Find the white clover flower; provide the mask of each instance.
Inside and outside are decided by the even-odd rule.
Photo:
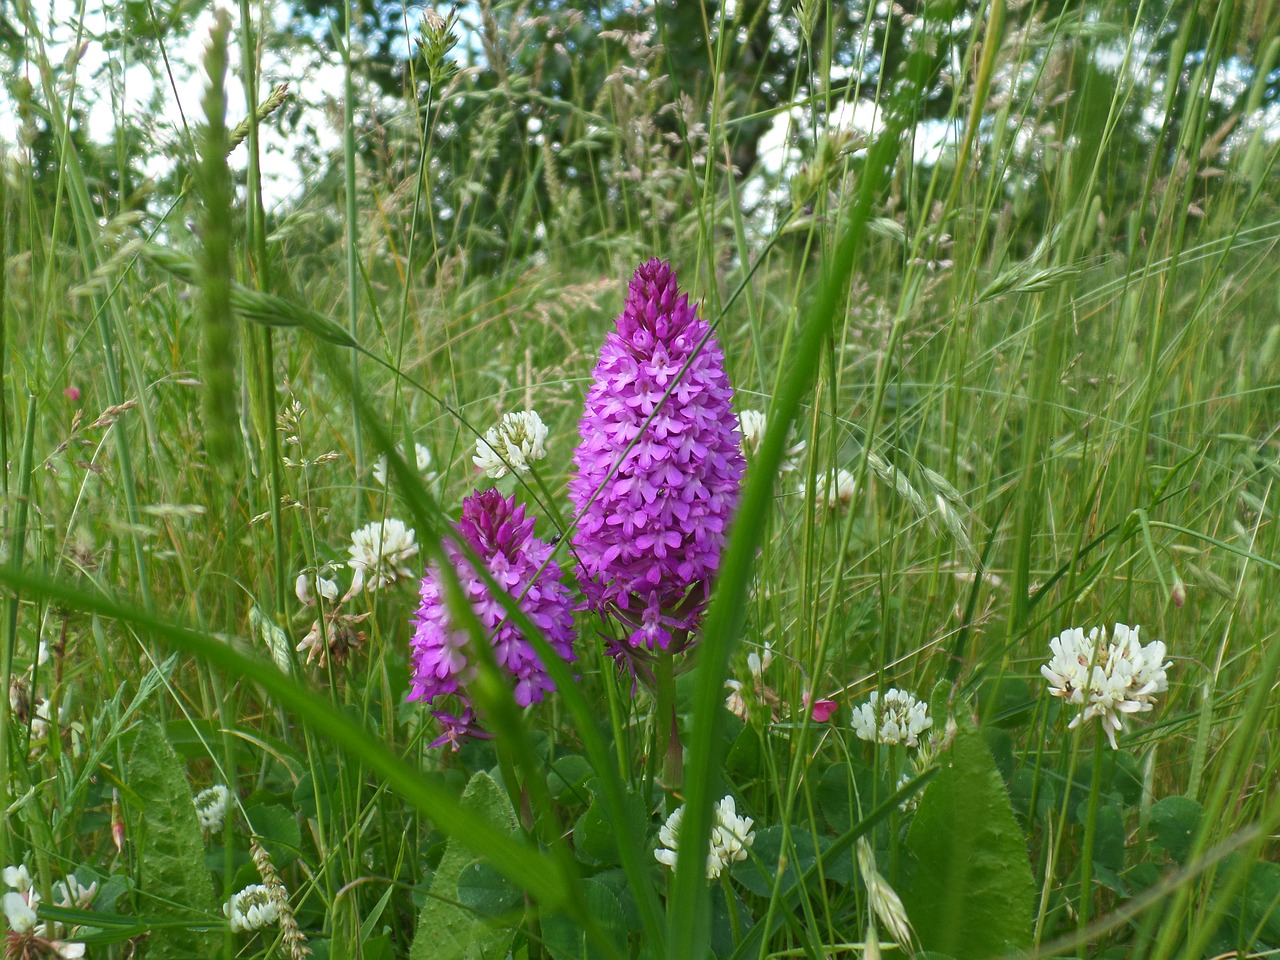
[[[16,934],[26,934],[33,931],[38,921],[35,907],[38,902],[38,897],[33,890],[29,896],[21,893],[11,891],[6,893],[3,898],[3,910],[11,930]]]
[[[353,532],[348,565],[354,572],[353,584],[347,595],[353,596],[366,586],[372,591],[401,579],[412,578],[413,572],[407,564],[409,560],[418,554],[418,546],[415,541],[415,532],[398,519],[388,518],[380,522],[373,522]]]
[[[98,891],[98,884],[96,880],[86,886],[73,874],[69,874],[64,880],[56,881],[53,885],[53,890],[56,900],[56,906],[73,909],[87,909],[92,903]]]
[[[25,865],[7,866],[0,873],[0,877],[7,886],[22,894],[32,890],[33,884],[28,870]]]
[[[715,879],[734,862],[742,861],[747,858],[747,851],[754,842],[753,819],[737,817],[735,799],[730,795],[718,802],[713,812],[714,816],[705,868],[707,880]],[[674,811],[659,830],[659,839],[663,846],[655,850],[655,858],[660,862],[674,869],[676,862],[680,830],[685,810],[683,804]]]
[[[431,470],[433,463],[433,457],[429,449],[423,445],[415,443],[415,456],[417,472],[422,479],[429,483],[435,480],[438,475]],[[373,467],[372,475],[378,484],[386,486],[387,480],[388,457],[384,454],[377,459]]]
[[[314,605],[316,593],[331,603],[337,600],[339,589],[336,580],[324,578],[318,574],[303,572],[298,575],[295,581],[295,594],[301,603],[308,606]]]
[[[763,683],[763,675],[773,661],[773,653],[771,643],[765,642],[760,652],[752,651],[747,655],[747,664],[753,689],[763,699],[768,701],[770,692]],[[729,677],[725,682],[725,687],[729,692],[724,705],[732,713],[745,721],[749,718],[749,710],[743,692],[745,688],[742,682]]]
[[[202,829],[211,832],[217,832],[222,829],[225,817],[231,798],[230,792],[226,786],[218,784],[201,791],[194,799],[194,805]]]
[[[230,921],[231,929],[236,932],[246,932],[261,929],[276,922],[279,917],[279,908],[268,887],[261,884],[251,884],[233,895],[228,903],[223,905],[223,911]]]
[[[50,716],[48,699],[40,698],[36,700],[34,712],[30,725],[30,737],[33,742],[44,739],[47,735]]]
[[[548,435],[548,429],[535,411],[527,410],[504,415],[500,423],[488,430],[483,438],[477,440],[476,451],[473,461],[490,479],[498,479],[506,475],[509,469],[519,474],[527,473],[532,463],[545,458],[546,454],[545,442]]]
[[[919,735],[932,727],[932,720],[927,714],[927,705],[907,692],[892,687],[885,694],[881,703],[878,691],[871,692],[868,701],[852,712],[852,726],[859,739],[891,745],[901,743],[913,748],[919,746]]]
[[[757,456],[767,427],[767,415],[757,410],[744,410],[739,417],[742,441],[741,445],[744,455],[749,459]],[[798,462],[806,447],[806,441],[795,439],[795,429],[793,425],[788,434],[788,444],[778,470],[783,473],[793,472],[798,469]]]
[[[820,476],[815,496],[818,504],[832,510],[849,506],[856,492],[856,483],[853,473],[843,468],[837,471],[834,477],[829,473]],[[802,483],[799,490],[802,497],[805,492],[805,487]]]
[[[747,658],[748,668],[753,679],[761,682],[765,670],[770,666],[773,660],[772,643],[766,642],[759,653],[753,651],[748,654]]]
[[[1050,693],[1082,708],[1068,725],[1073,729],[1095,717],[1099,719],[1113,749],[1117,747],[1115,733],[1124,729],[1124,715],[1152,711],[1156,694],[1167,690],[1166,644],[1157,640],[1142,646],[1139,636],[1140,627],[1116,623],[1109,637],[1105,628],[1093,627],[1086,637],[1082,628],[1070,628],[1050,641],[1052,656],[1040,671],[1050,684]]]
[[[34,889],[31,877],[25,865],[6,866],[0,875],[11,891],[6,893],[3,898],[3,909],[11,930],[20,935],[29,933],[35,929],[37,922],[36,908],[40,899],[38,891]]]

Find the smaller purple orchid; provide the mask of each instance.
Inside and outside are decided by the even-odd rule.
[[[552,545],[533,535],[534,518],[526,515],[524,506],[490,488],[465,498],[457,533],[484,561],[489,575],[517,601],[559,656],[569,662],[574,659],[573,602],[562,583],[560,566],[551,559]],[[453,695],[462,703],[458,714],[439,709],[431,711],[442,726],[443,734],[432,746],[448,743],[457,749],[461,736],[485,736],[479,727],[466,688],[476,669],[467,659],[468,631],[455,625],[448,610],[438,569],[429,568],[421,583],[421,601],[410,646],[413,670],[409,700],[433,704],[440,698]],[[537,655],[465,557],[457,542],[445,541],[446,551],[472,608],[488,635],[497,663],[515,679],[514,699],[521,708],[540,701],[554,686]]]

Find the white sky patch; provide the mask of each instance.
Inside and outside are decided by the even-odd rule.
[[[249,112],[242,82],[238,8],[220,2],[200,12],[185,33],[175,32],[165,39],[169,71],[157,53],[156,64],[125,63],[119,52],[108,53],[99,39],[120,26],[109,6],[88,4],[79,30],[75,22],[77,4],[72,0],[51,0],[39,25],[49,63],[64,65],[81,35],[81,54],[75,66],[77,98],[85,110],[85,134],[95,143],[109,143],[117,125],[149,132],[152,149],[141,161],[141,172],[155,179],[171,171],[179,154],[190,154],[189,139],[203,120],[203,60],[217,9],[227,9],[232,19],[226,87],[228,129],[233,129]],[[341,100],[344,82],[343,69],[335,56],[325,60],[315,49],[282,52],[264,50],[258,94],[263,101],[276,83],[288,81],[291,95],[310,105]],[[309,171],[299,168],[294,156],[296,141],[269,121],[259,126],[264,202],[268,208],[297,199],[305,189]],[[307,145],[323,154],[341,149],[341,133],[325,120],[322,110],[309,106],[303,122],[314,142]],[[13,102],[0,91],[0,122],[5,130],[16,130],[19,122]],[[233,170],[243,171],[248,163],[246,147],[239,147],[228,159]],[[277,20],[271,29],[281,29],[288,9],[276,6]],[[39,74],[28,64],[29,77],[38,90]],[[31,38],[32,57],[37,55],[38,40]],[[66,79],[58,90],[65,104]],[[0,140],[12,141],[12,135],[0,134]]]

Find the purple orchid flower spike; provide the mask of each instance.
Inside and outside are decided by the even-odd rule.
[[[583,589],[590,608],[614,615],[632,628],[626,643],[635,651],[673,651],[683,645],[704,610],[739,493],[744,464],[737,419],[731,408],[732,392],[718,340],[679,287],[668,262],[653,259],[636,269],[616,331],[607,336],[587,399],[568,492],[578,514],[573,543]]]

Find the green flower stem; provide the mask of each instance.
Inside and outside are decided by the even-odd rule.
[[[1097,813],[1102,783],[1102,767],[1105,756],[1103,734],[1099,729],[1095,737],[1088,812],[1086,821],[1081,866],[1081,893],[1078,912],[1078,930],[1083,934],[1089,923],[1091,898],[1093,849],[1096,837]],[[1084,960],[1087,949],[1087,940],[1082,937],[1077,949],[1080,960]]]
[[[656,756],[662,764],[662,785],[670,795],[676,793],[682,784],[683,762],[683,751],[678,731],[675,704],[674,656],[665,653],[658,656],[655,666],[655,710],[654,717],[657,741]],[[677,804],[673,795],[668,804],[668,814]]]
[[[736,951],[741,941],[741,932],[736,900],[732,888],[728,868],[720,873],[720,879],[725,898],[730,924],[732,943]]]

